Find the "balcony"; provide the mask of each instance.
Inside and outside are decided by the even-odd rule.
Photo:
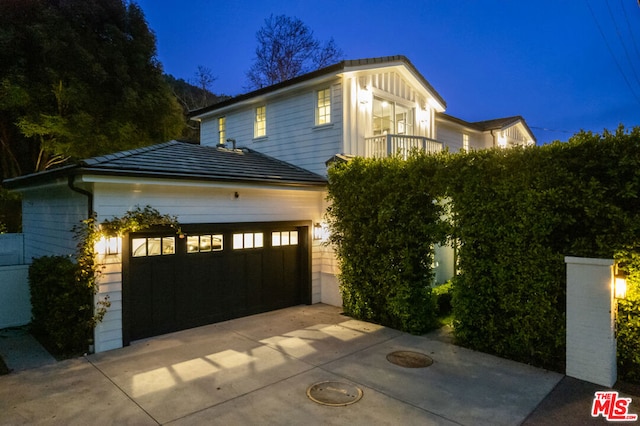
[[[370,158],[381,158],[395,155],[399,155],[405,160],[412,151],[416,150],[421,152],[432,153],[442,152],[443,148],[443,143],[433,139],[419,136],[397,135],[389,134],[365,138],[365,157]]]

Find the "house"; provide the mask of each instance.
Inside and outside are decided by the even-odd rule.
[[[192,115],[201,125],[201,145],[175,141],[88,159],[60,168],[8,180],[4,185],[23,194],[24,258],[74,253],[73,227],[95,212],[98,222],[120,216],[137,207],[149,205],[164,214],[176,215],[186,238],[165,229],[154,229],[125,235],[108,250],[100,247],[97,259],[106,266],[99,278],[99,299],[108,295],[112,304],[105,317],[95,330],[95,350],[99,352],[127,345],[132,340],[302,303],[325,303],[340,305],[336,261],[330,249],[321,244],[322,219],[326,208],[326,161],[333,157],[407,155],[414,149],[433,153],[446,148],[454,150],[530,144],[536,140],[521,117],[469,123],[445,114],[446,102],[404,56],[347,61],[201,109]],[[436,255],[438,280],[442,282],[454,273],[451,250],[441,249]]]

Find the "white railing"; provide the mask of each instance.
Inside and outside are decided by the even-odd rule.
[[[365,138],[365,157],[370,158],[381,158],[399,154],[405,160],[412,151],[417,151],[429,153],[441,152],[443,149],[443,143],[433,139],[419,136],[395,135],[389,134]]]

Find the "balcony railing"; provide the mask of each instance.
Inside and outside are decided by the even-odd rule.
[[[370,158],[381,158],[395,155],[399,155],[405,160],[411,152],[415,150],[428,153],[434,153],[443,151],[443,143],[433,139],[419,136],[396,135],[389,134],[365,138],[365,157]]]

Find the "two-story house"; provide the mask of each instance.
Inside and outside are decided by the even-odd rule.
[[[48,255],[68,255],[75,251],[72,227],[95,213],[98,222],[120,216],[137,207],[151,206],[163,214],[176,215],[185,235],[182,239],[171,230],[155,229],[124,235],[96,246],[97,259],[105,265],[97,298],[109,297],[112,305],[95,331],[95,350],[99,352],[127,345],[132,340],[303,303],[341,304],[336,275],[336,261],[330,249],[322,245],[322,221],[326,207],[326,162],[334,157],[407,155],[413,148],[430,152],[533,144],[535,139],[521,116],[471,123],[444,114],[446,102],[406,58],[397,56],[343,62],[254,92],[241,95],[195,112],[192,118],[201,122],[201,145],[195,145],[176,141],[84,160],[64,167],[5,181],[2,185],[23,193],[24,258],[28,259]],[[452,262],[445,249],[439,259],[439,281],[452,275]]]

